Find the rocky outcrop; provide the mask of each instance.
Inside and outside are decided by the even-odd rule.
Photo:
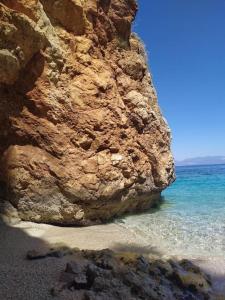
[[[103,221],[127,212],[139,211],[149,208],[157,202],[160,196],[160,192],[174,180],[173,160],[170,150],[170,131],[158,107],[156,94],[147,65],[144,48],[138,37],[131,33],[131,26],[137,10],[136,0],[55,0],[1,0],[0,5],[0,184],[4,198],[16,208],[21,219],[39,222],[86,225]]]
[[[29,251],[26,259],[35,260],[47,259],[48,257],[61,259],[65,264],[64,271],[59,274],[59,279],[55,286],[50,289],[52,296],[62,299],[76,299],[103,300],[128,299],[132,300],[147,299],[158,300],[191,299],[195,300],[218,299],[213,290],[210,277],[201,271],[198,267],[188,260],[177,261],[173,260],[165,260],[128,252],[117,253],[108,249],[99,251],[81,250],[77,249],[73,250],[65,247],[58,248],[54,247],[48,251]]]

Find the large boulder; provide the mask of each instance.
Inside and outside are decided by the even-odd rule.
[[[156,204],[160,198],[160,194],[174,179],[174,166],[170,148],[171,133],[158,107],[157,97],[148,68],[144,48],[139,38],[130,31],[137,9],[135,0],[114,0],[108,1],[86,0],[62,0],[58,1],[46,0],[2,0],[0,6],[0,157],[0,186],[4,195],[4,200],[9,202],[16,208],[21,219],[39,222],[85,225],[101,222],[125,213],[145,210]]]

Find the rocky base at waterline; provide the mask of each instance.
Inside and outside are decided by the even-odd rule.
[[[112,0],[108,1],[86,0],[34,0],[1,0],[0,5],[0,167],[0,193],[17,209],[20,219],[37,222],[65,224],[87,225],[104,221],[127,212],[144,210],[152,206],[159,197],[160,192],[174,180],[174,168],[170,145],[171,135],[167,124],[160,111],[157,101],[157,97],[149,71],[144,48],[139,38],[130,32],[137,10],[136,0]]]
[[[61,259],[66,256],[70,256],[70,260],[65,265],[65,270],[59,276],[59,281],[50,289],[50,293],[55,297],[82,300],[117,300],[121,299],[137,300],[141,299],[164,300],[178,300],[191,299],[195,300],[218,299],[213,293],[211,289],[211,281],[208,275],[204,274],[200,269],[188,260],[184,260],[179,262],[171,260],[165,260],[147,257],[133,253],[116,253],[108,249],[99,251],[86,250],[81,251],[77,249],[72,250],[66,247],[53,248],[46,252],[29,251],[27,255],[27,259],[32,260],[38,260],[53,257]]]

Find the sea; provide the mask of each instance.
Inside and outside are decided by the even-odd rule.
[[[177,179],[173,184],[162,193],[162,202],[160,206],[143,214],[132,216],[127,216],[121,220],[124,226],[149,243],[155,251],[161,254],[166,253],[172,255],[178,255],[196,258],[218,257],[225,258],[225,165],[207,165],[203,166],[194,166],[176,167],[176,173]]]

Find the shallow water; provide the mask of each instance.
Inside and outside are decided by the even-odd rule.
[[[163,192],[164,201],[159,210],[154,211],[140,215],[126,217],[122,220],[125,226],[146,240],[161,253],[165,253],[173,255],[184,255],[194,257],[221,257],[225,258],[225,165],[211,165],[211,166],[177,167],[176,173],[178,178],[173,185]]]

